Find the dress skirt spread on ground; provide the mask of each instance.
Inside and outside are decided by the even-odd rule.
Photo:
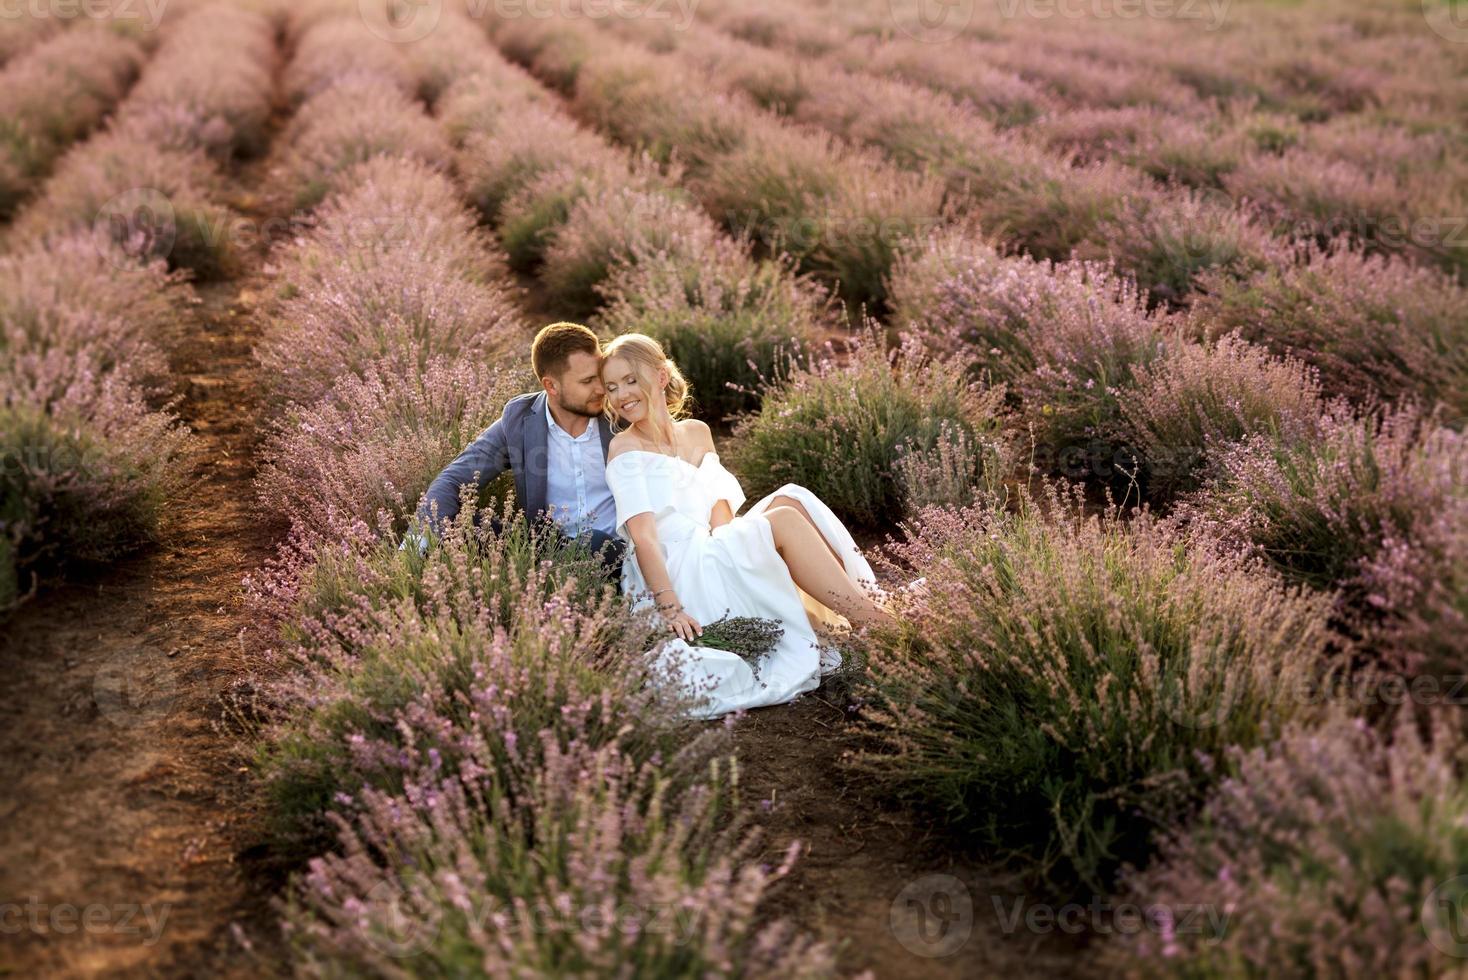
[[[770,522],[763,514],[775,497],[798,500],[842,560],[849,579],[866,588],[875,586],[875,575],[843,523],[813,492],[787,483],[739,516],[745,497],[738,481],[709,450],[697,466],[677,456],[637,449],[619,454],[607,464],[607,480],[615,498],[618,533],[628,544],[621,580],[625,593],[648,605],[651,601],[625,522],[639,513],[652,513],[674,590],[684,609],[703,625],[727,615],[778,619],[785,630],[777,645],[759,664],[759,677],[737,654],[689,645],[674,637],[657,651],[676,665],[676,673],[694,692],[707,697],[694,716],[709,719],[732,711],[786,702],[819,686],[821,675],[839,667],[839,655],[819,645],[815,625],[847,625],[843,617],[798,588],[777,551]],[[726,525],[710,528],[711,511],[718,500],[726,500],[736,517]]]

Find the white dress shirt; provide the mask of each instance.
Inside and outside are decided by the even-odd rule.
[[[574,438],[558,425],[546,400],[548,430],[547,511],[568,537],[577,538],[584,530],[597,529],[613,535],[615,527],[615,503],[606,479],[605,464],[599,429],[600,419],[591,419],[582,435]]]

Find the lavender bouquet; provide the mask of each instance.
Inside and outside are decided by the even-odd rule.
[[[778,620],[747,616],[732,617],[727,614],[723,617],[703,626],[703,632],[692,641],[690,645],[726,651],[736,654],[749,663],[757,678],[759,659],[774,649],[784,631]]]

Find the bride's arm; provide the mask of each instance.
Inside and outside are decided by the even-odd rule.
[[[643,512],[626,519],[626,530],[634,545],[633,556],[663,618],[682,639],[689,641],[703,632],[701,625],[690,615],[684,611],[673,587],[656,530],[656,519],[651,512]]]

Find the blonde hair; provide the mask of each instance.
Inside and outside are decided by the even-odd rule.
[[[665,400],[670,416],[676,420],[688,414],[689,385],[674,361],[667,356],[661,344],[651,337],[638,333],[627,333],[616,337],[602,347],[603,362],[612,357],[622,357],[631,364],[641,386],[651,393],[655,385],[657,373],[660,368],[667,370],[669,379],[665,394]],[[613,416],[615,412],[608,402],[607,412]]]

